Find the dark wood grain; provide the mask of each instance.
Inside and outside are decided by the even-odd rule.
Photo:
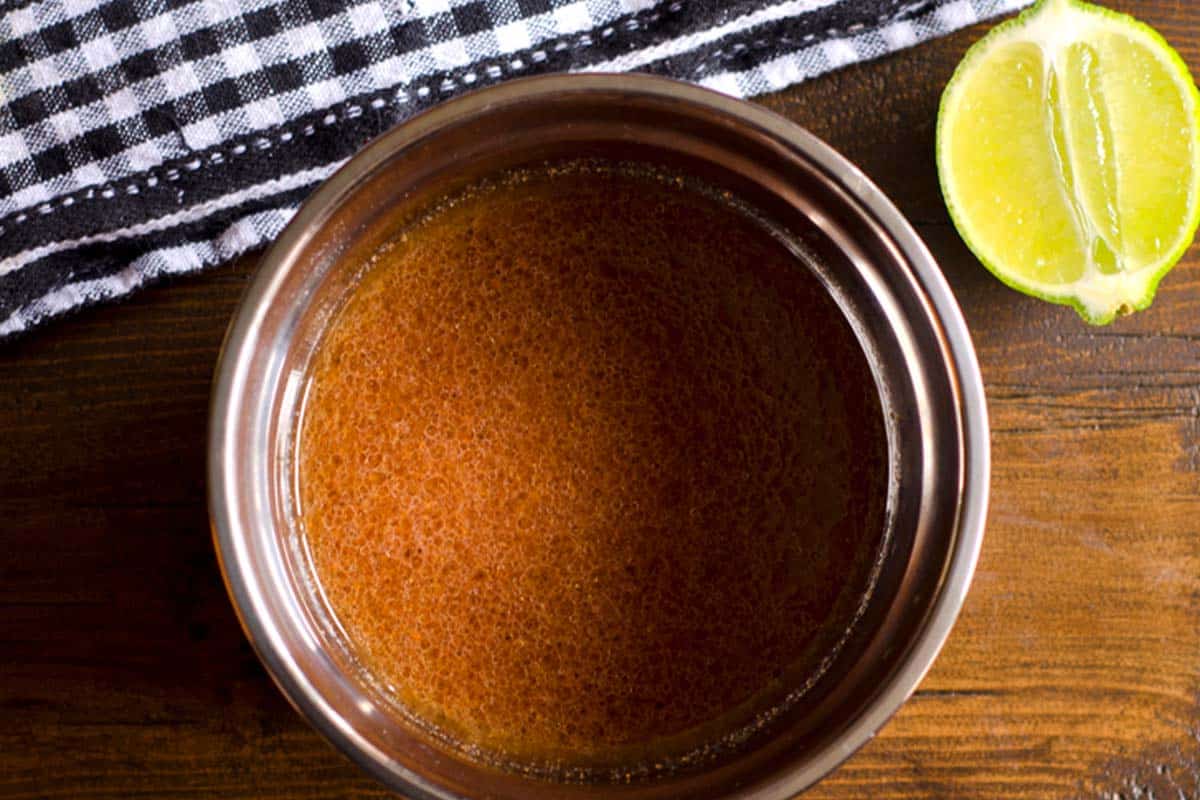
[[[918,693],[874,741],[810,794],[815,798],[1100,798],[1195,800],[1200,797],[1200,261],[1195,251],[1167,278],[1152,309],[1103,329],[1088,328],[1069,310],[1030,300],[999,285],[971,258],[948,223],[934,177],[932,142],[937,97],[955,64],[981,27],[872,64],[854,66],[762,101],[821,135],[862,166],[918,225],[955,289],[976,339],[991,407],[995,464],[989,528],[975,584],[949,644]],[[0,796],[8,798],[249,797],[379,797],[385,793],[320,740],[284,702],[246,645],[227,600],[211,548],[204,499],[203,448],[210,377],[224,328],[255,260],[247,260],[149,291],[120,306],[89,311],[0,349]],[[1116,2],[1160,28],[1195,70],[1200,67],[1200,7],[1186,2]]]

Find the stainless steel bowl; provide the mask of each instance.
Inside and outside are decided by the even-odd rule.
[[[955,300],[930,254],[901,214],[859,170],[809,133],[762,108],[682,83],[636,75],[543,76],[504,84],[442,104],[376,139],[316,191],[267,254],[230,327],[216,376],[209,433],[209,501],[216,544],[231,597],[254,648],[286,696],[323,736],[389,786],[414,798],[524,800],[591,798],[788,798],[809,787],[868,741],[914,690],[948,636],[971,580],[983,534],[989,479],[989,445],[985,400],[972,344]],[[357,668],[324,608],[293,521],[293,433],[309,358],[326,323],[356,277],[352,265],[395,232],[405,209],[417,209],[487,174],[548,159],[584,156],[644,162],[691,174],[740,198],[810,256],[822,280],[844,309],[871,360],[887,414],[892,465],[888,550],[874,593],[845,644],[806,696],[763,734],[735,754],[688,771],[652,776],[623,785],[550,781],[480,766],[410,726]]]

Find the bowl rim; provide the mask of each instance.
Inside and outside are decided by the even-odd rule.
[[[986,519],[990,484],[990,446],[987,408],[981,372],[965,320],[946,280],[926,246],[899,210],[858,167],[810,132],[766,108],[692,84],[645,74],[588,73],[547,75],[516,79],[467,93],[430,108],[382,133],[342,165],[313,192],[262,258],[228,328],[215,371],[209,414],[207,458],[207,493],[213,539],[224,581],[244,632],[274,682],[303,717],[334,746],[390,788],[401,788],[418,800],[462,800],[462,796],[429,781],[386,756],[338,717],[281,647],[258,610],[262,608],[263,584],[244,564],[247,555],[231,499],[238,494],[233,470],[227,468],[227,445],[242,407],[241,395],[256,333],[263,322],[266,302],[285,275],[290,255],[304,246],[330,209],[395,151],[460,118],[484,112],[489,106],[554,95],[621,92],[700,106],[763,131],[812,162],[877,220],[903,255],[942,328],[951,376],[958,393],[957,407],[963,458],[954,541],[924,625],[909,643],[905,657],[861,713],[837,737],[797,766],[782,769],[752,788],[754,798],[787,798],[812,786],[867,743],[915,691],[940,652],[962,608],[979,557]]]

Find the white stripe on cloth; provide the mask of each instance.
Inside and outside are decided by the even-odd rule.
[[[747,14],[723,25],[707,29],[699,33],[672,40],[647,48],[622,55],[604,62],[583,68],[580,72],[617,72],[632,71],[650,63],[682,54],[722,38],[759,25],[813,11],[834,4],[840,0],[792,0]]]
[[[330,175],[346,161],[344,160],[287,175],[228,194],[178,212],[131,226],[75,239],[55,242],[18,253],[0,262],[0,277],[15,271],[25,265],[54,254],[93,244],[114,242],[161,231],[199,220],[216,212],[248,202],[317,183]]]
[[[155,278],[170,274],[185,274],[227,261],[253,248],[274,240],[297,210],[293,207],[268,210],[240,218],[212,241],[190,242],[174,247],[151,251],[136,259],[120,271],[102,278],[81,281],[63,286],[47,294],[0,322],[0,337],[18,333],[43,321],[96,301],[112,299],[129,293]]]
[[[847,63],[874,59],[980,21],[1028,6],[1033,0],[959,0],[953,4],[936,8],[928,12],[853,36],[830,40],[783,54],[747,70],[708,73],[697,80],[701,85],[735,96],[746,97],[778,91]]]

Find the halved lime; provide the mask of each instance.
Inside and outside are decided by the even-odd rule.
[[[1160,279],[1184,254],[1200,222],[1200,96],[1184,62],[1156,31],[1131,17],[1078,0],[1043,0],[1017,18],[998,26],[968,51],[942,96],[937,133],[937,160],[943,195],[958,231],[982,263],[1006,284],[1042,299],[1074,306],[1087,321],[1098,325],[1150,304]]]

